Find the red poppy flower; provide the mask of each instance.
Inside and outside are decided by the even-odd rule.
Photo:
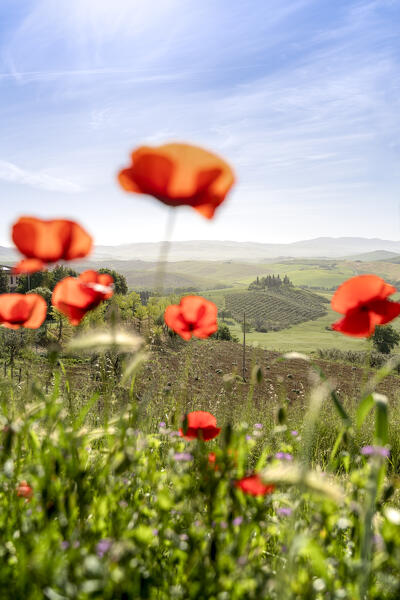
[[[11,329],[17,329],[21,327],[32,329],[36,329],[40,327],[46,318],[47,310],[47,304],[43,297],[37,294],[26,294],[11,293],[0,295],[0,324]]]
[[[107,274],[101,274],[91,270],[83,272],[78,278],[68,277],[62,280],[55,286],[52,297],[52,303],[55,308],[68,317],[69,320],[72,325],[78,325],[87,312],[97,307],[102,301],[110,298],[113,294],[113,278]]]
[[[375,275],[360,275],[345,281],[336,291],[331,302],[332,309],[346,316],[332,325],[333,329],[347,335],[357,337],[370,337],[374,332],[375,326],[388,323],[400,314],[400,303],[392,302],[386,298],[396,292],[396,288],[386,282],[381,278]]]
[[[211,413],[204,411],[195,411],[187,414],[185,418],[187,421],[187,425],[185,433],[181,428],[179,431],[180,435],[188,439],[201,439],[205,441],[211,440],[219,435],[221,429],[217,427],[217,422],[215,417]]]
[[[265,495],[272,493],[275,489],[275,486],[271,484],[267,485],[262,482],[260,478],[257,474],[254,474],[243,478],[239,480],[235,483],[236,487],[240,488],[244,493],[249,494],[254,496]]]
[[[224,200],[234,182],[234,175],[232,170],[226,162],[214,154],[198,147],[179,143],[172,143],[156,147],[140,147],[131,154],[132,164],[127,168],[120,171],[118,178],[121,185],[126,191],[151,195],[168,205],[173,207],[187,205],[192,207],[208,219],[212,218],[216,209]]]
[[[28,259],[36,259],[42,263],[26,262],[22,261],[15,268],[17,272],[33,272],[44,264],[63,260],[67,261],[84,257],[91,251],[93,242],[91,237],[80,225],[73,221],[60,219],[52,220],[43,220],[32,217],[22,217],[13,225],[12,234],[12,239],[19,251]]]
[[[185,340],[189,340],[193,335],[199,338],[206,338],[213,334],[218,329],[217,320],[217,306],[212,302],[200,296],[184,296],[181,300],[179,305],[170,305],[166,308],[164,318],[166,324]]]
[[[18,484],[17,491],[17,496],[25,498],[28,501],[32,498],[33,494],[33,488],[24,480]]]

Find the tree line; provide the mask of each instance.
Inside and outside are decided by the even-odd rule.
[[[268,275],[264,277],[258,277],[252,282],[251,282],[248,288],[250,290],[255,289],[257,290],[274,289],[280,288],[282,286],[293,286],[292,282],[286,274],[282,279],[279,274],[277,276],[273,275]]]

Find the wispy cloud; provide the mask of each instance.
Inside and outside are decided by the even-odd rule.
[[[0,181],[19,184],[42,190],[65,193],[74,194],[82,192],[84,190],[80,186],[67,180],[55,177],[44,172],[33,172],[22,168],[10,162],[6,161],[0,160]]]

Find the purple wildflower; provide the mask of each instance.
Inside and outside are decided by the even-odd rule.
[[[173,457],[175,461],[187,462],[193,460],[193,455],[190,453],[186,452],[182,452],[180,453],[175,453]]]
[[[292,454],[284,452],[279,452],[275,454],[275,458],[282,460],[291,461],[293,458]]]
[[[292,509],[288,507],[279,507],[276,512],[281,516],[290,516],[292,513]]]
[[[255,423],[254,427],[257,429],[262,429],[263,427],[264,426],[260,423]]]
[[[246,435],[246,441],[248,441],[252,440],[252,437],[250,435]]]
[[[161,428],[165,428],[166,427],[166,423],[162,421],[162,422],[159,423],[159,427]]]
[[[386,458],[389,457],[390,453],[389,449],[385,447],[381,446],[380,446],[366,445],[368,446],[364,446],[361,450],[361,454],[365,456],[369,456],[372,455],[377,456],[381,456]]]
[[[296,430],[292,430],[291,433],[291,435],[295,437],[298,436],[298,431]]]
[[[70,544],[68,541],[64,540],[61,543],[61,549],[63,550],[67,550],[69,548]]]
[[[156,536],[157,536],[159,532],[160,531],[156,528],[152,530],[153,535]]]
[[[239,516],[235,518],[232,522],[234,526],[239,526],[241,525],[243,521],[243,517]]]
[[[180,539],[183,541],[187,541],[189,538],[187,534],[184,533],[180,535]]]
[[[103,539],[99,541],[96,547],[96,551],[97,555],[101,558],[103,557],[105,553],[107,553],[111,546],[111,540],[107,539]]]

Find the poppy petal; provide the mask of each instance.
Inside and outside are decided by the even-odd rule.
[[[266,495],[271,493],[275,490],[275,486],[271,484],[267,485],[262,482],[260,478],[257,474],[255,474],[248,476],[241,479],[234,484],[245,493],[255,496]]]
[[[381,278],[375,275],[366,274],[354,277],[344,282],[336,291],[331,301],[332,310],[343,314],[361,304],[365,304],[375,299],[385,300],[390,295],[396,292],[396,288],[388,284]]]
[[[15,274],[31,274],[43,270],[45,265],[43,261],[39,259],[33,258],[27,258],[29,259],[24,259],[20,261],[13,267],[12,272]]]
[[[31,329],[36,329],[40,327],[46,318],[47,312],[47,303],[39,294],[25,294],[12,293],[10,294],[4,294],[0,295],[0,324],[7,328],[16,329],[20,327],[25,327]]]
[[[400,303],[387,300],[378,300],[372,302],[368,305],[371,312],[377,325],[383,325],[388,323],[400,315]]]
[[[368,310],[361,310],[355,309],[346,313],[346,316],[332,325],[332,329],[340,332],[346,335],[357,337],[369,337],[374,332],[375,324],[371,319],[370,314]]]

